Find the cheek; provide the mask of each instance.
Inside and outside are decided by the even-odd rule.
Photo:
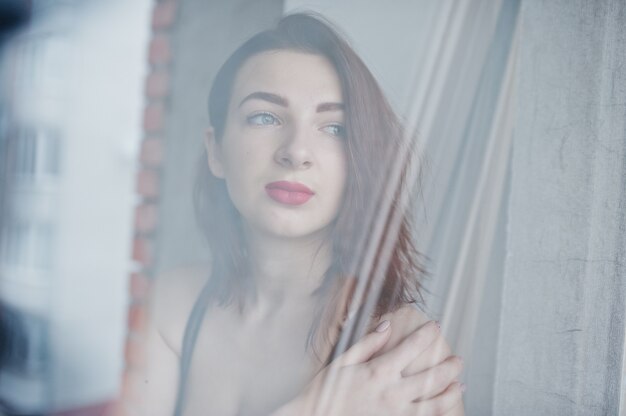
[[[342,193],[345,189],[347,178],[348,170],[348,166],[345,154],[343,154],[341,159],[340,162],[340,170],[342,189]]]
[[[328,155],[324,170],[326,173],[326,180],[329,187],[332,191],[336,204],[340,204],[345,191],[347,178],[347,170],[348,170],[345,152],[342,147],[337,149]]]
[[[259,162],[259,153],[258,149],[251,148],[249,144],[247,145],[239,141],[229,137],[230,141],[223,149],[223,162],[225,177],[226,181],[232,181],[241,182],[253,175],[256,166]]]
[[[333,164],[336,177],[337,185],[341,188],[341,192],[345,186],[348,168],[348,164],[345,150],[343,144],[334,154],[334,159]]]
[[[242,204],[245,205],[246,197],[252,190],[251,180],[254,174],[252,164],[255,161],[250,156],[247,151],[243,151],[234,153],[229,151],[223,154],[224,179],[230,198],[239,211],[242,209]]]

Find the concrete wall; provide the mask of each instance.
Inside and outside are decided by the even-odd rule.
[[[504,283],[494,413],[504,415],[618,415],[620,392],[626,388],[623,377],[624,334],[626,305],[626,105],[626,3],[619,0],[531,0],[522,2],[517,87],[517,105],[508,232],[508,253]]]

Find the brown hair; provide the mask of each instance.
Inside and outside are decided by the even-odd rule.
[[[333,263],[315,294],[321,296],[319,321],[324,313],[335,313],[340,307],[336,288],[346,283],[348,278],[365,279],[366,287],[380,286],[380,294],[371,315],[376,316],[395,310],[404,304],[421,300],[421,278],[424,274],[419,255],[413,246],[406,207],[399,203],[402,193],[407,191],[404,178],[407,168],[402,161],[402,179],[390,189],[388,179],[398,160],[410,160],[401,156],[411,151],[403,140],[403,128],[370,71],[349,45],[321,17],[308,14],[294,14],[282,18],[274,29],[261,32],[240,46],[227,60],[216,75],[209,97],[209,115],[217,141],[222,139],[227,118],[230,98],[237,72],[250,57],[268,50],[293,50],[323,56],[333,65],[341,83],[346,115],[345,138],[348,171],[344,201],[333,226]],[[247,298],[255,293],[239,216],[228,195],[224,181],[212,175],[203,154],[198,173],[194,197],[197,217],[208,239],[212,257],[212,296],[221,306],[236,301],[243,307]],[[381,254],[382,241],[372,241],[377,215],[385,203],[391,205],[384,223],[383,239],[391,237],[393,242],[387,256]],[[371,269],[365,272],[359,270],[368,252],[373,248],[376,254]],[[399,227],[390,226],[390,218],[400,215]],[[382,271],[375,276],[377,268]]]

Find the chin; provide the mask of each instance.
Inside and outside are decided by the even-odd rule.
[[[328,232],[329,226],[328,224],[322,224],[318,226],[315,224],[306,224],[301,220],[299,221],[281,221],[280,223],[260,224],[259,228],[263,233],[276,238],[293,239],[303,239],[322,236]]]
[[[267,233],[279,238],[294,239],[300,239],[309,237],[321,234],[323,230],[317,229],[310,229],[299,227],[291,227],[287,226],[286,227],[270,228],[266,229]]]

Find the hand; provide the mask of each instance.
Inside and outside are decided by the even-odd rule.
[[[359,415],[426,416],[443,415],[461,402],[462,388],[458,382],[454,381],[462,369],[462,361],[457,357],[451,356],[436,365],[428,367],[423,364],[431,358],[424,360],[415,360],[422,354],[428,355],[440,349],[432,348],[441,338],[439,329],[435,322],[429,322],[410,334],[398,345],[381,355],[373,357],[389,340],[391,332],[389,322],[385,321],[379,325],[375,331],[367,335],[318,374],[300,399],[300,414],[333,416],[346,415]]]

